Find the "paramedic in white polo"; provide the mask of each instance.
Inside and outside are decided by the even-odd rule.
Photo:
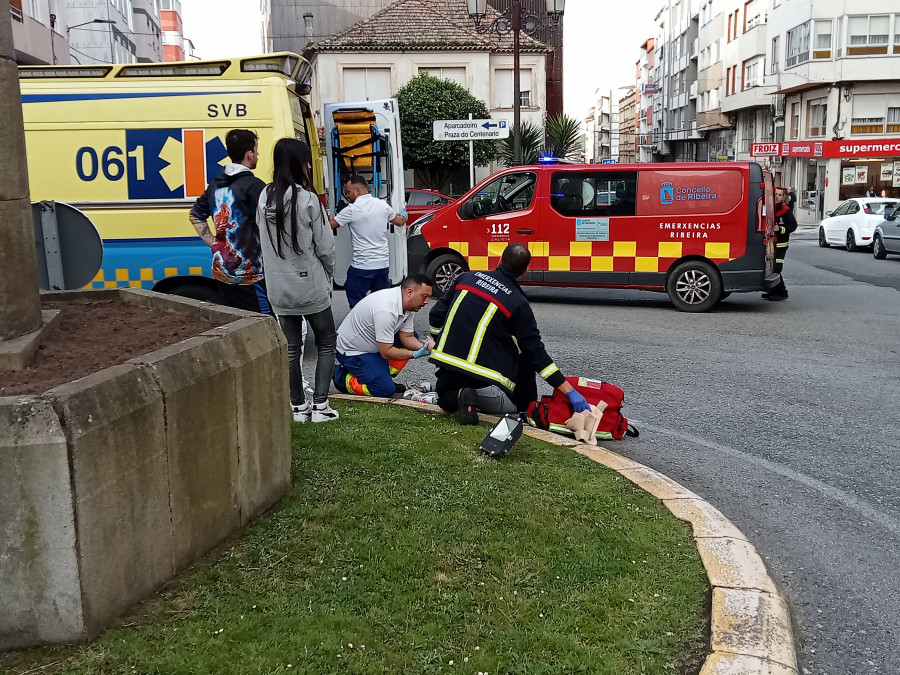
[[[390,288],[389,265],[388,224],[404,226],[407,218],[397,214],[386,201],[373,197],[369,192],[366,180],[358,174],[353,174],[346,183],[346,193],[350,204],[330,219],[331,227],[336,229],[344,224],[350,228],[353,253],[345,284],[347,299],[351,309],[370,292]]]

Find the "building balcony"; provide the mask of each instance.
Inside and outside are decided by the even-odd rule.
[[[697,37],[691,43],[689,55],[691,60],[697,60],[699,51],[698,46],[698,41]]]
[[[722,98],[721,105],[722,111],[726,113],[744,109],[771,106],[774,87],[770,86],[755,86]]]
[[[719,108],[697,114],[696,126],[698,130],[710,130],[728,128],[732,126],[727,115],[723,114]]]
[[[699,82],[695,81],[691,83],[689,90],[689,99],[694,101],[697,97],[698,93],[698,83]]]
[[[20,18],[17,18],[16,7],[10,6],[10,10],[13,18],[11,22],[16,61],[21,64],[38,65],[53,64],[55,58],[58,65],[66,65],[70,63],[68,42],[65,37],[47,25],[38,21],[19,10]]]

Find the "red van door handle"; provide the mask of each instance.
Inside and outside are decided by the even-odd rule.
[[[517,229],[516,232],[520,234],[534,234],[534,230],[530,229]]]

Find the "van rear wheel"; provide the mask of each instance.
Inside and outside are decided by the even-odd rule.
[[[718,303],[722,297],[723,292],[721,280],[715,268],[709,263],[702,261],[687,261],[677,266],[670,274],[666,284],[666,290],[670,299],[677,309],[681,311],[697,313],[708,311]]]
[[[426,268],[426,275],[434,280],[433,295],[440,298],[451,286],[457,277],[466,270],[464,261],[458,256],[451,254],[445,254],[436,257]]]

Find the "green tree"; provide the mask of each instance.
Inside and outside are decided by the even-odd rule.
[[[561,113],[548,119],[546,123],[546,134],[545,151],[548,155],[559,158],[564,158],[573,154],[578,150],[580,133],[580,126],[577,120]]]
[[[522,122],[521,127],[521,142],[522,164],[535,164],[539,162],[543,147],[543,129],[528,122]],[[516,164],[514,153],[514,129],[511,129],[509,137],[498,142],[498,157],[500,162],[507,166],[512,166]]]
[[[469,153],[468,142],[433,141],[433,121],[444,119],[467,119],[470,112],[474,118],[489,118],[490,114],[485,103],[474,97],[464,88],[449,80],[442,80],[424,73],[411,80],[397,93],[405,168],[415,170],[417,178],[429,188],[443,190],[454,171],[469,167]],[[487,165],[496,158],[496,147],[494,141],[476,141],[474,145],[474,161],[477,166]]]

